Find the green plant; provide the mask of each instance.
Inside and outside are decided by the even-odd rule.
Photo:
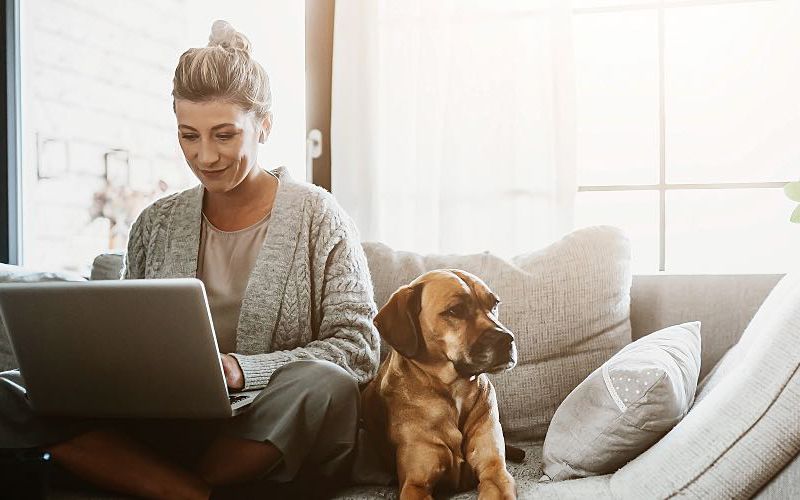
[[[800,202],[800,181],[795,182],[791,182],[787,183],[784,187],[784,191],[787,197],[792,200],[796,202]],[[800,223],[800,204],[794,210],[790,217],[790,221],[794,223]]]

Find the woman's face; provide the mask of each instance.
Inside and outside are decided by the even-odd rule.
[[[187,163],[200,181],[208,191],[218,193],[230,191],[241,183],[252,169],[257,166],[257,158],[259,137],[263,131],[267,135],[269,122],[258,123],[253,114],[245,111],[237,104],[216,100],[205,102],[194,102],[178,98],[175,103],[179,142]]]

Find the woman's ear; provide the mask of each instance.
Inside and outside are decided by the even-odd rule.
[[[261,124],[261,129],[259,133],[259,137],[258,141],[262,144],[266,142],[267,137],[268,137],[271,130],[272,122],[271,113],[268,113],[264,119]]]

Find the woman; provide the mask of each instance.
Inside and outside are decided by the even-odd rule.
[[[224,21],[215,21],[208,47],[190,49],[182,55],[175,72],[173,94],[180,146],[200,186],[158,200],[144,210],[132,226],[125,262],[124,279],[198,277],[205,283],[227,383],[232,390],[263,389],[247,412],[228,421],[137,423],[138,434],[159,449],[174,452],[179,446],[170,442],[175,430],[203,448],[192,466],[160,455],[115,426],[110,429],[85,422],[56,422],[33,415],[27,405],[18,372],[0,374],[0,434],[6,447],[44,446],[63,467],[98,485],[138,496],[172,498],[208,498],[213,487],[263,478],[286,482],[307,469],[328,478],[346,473],[356,437],[358,385],[371,379],[377,370],[379,342],[372,320],[376,312],[368,268],[352,222],[326,191],[292,179],[283,167],[271,172],[258,167],[258,144],[266,141],[272,125],[270,84],[262,67],[250,57],[249,41]]]

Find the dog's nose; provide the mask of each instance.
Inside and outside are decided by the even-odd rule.
[[[507,331],[496,327],[488,330],[489,331],[484,332],[485,338],[490,339],[490,345],[495,348],[502,349],[509,349],[514,341],[513,335]]]

